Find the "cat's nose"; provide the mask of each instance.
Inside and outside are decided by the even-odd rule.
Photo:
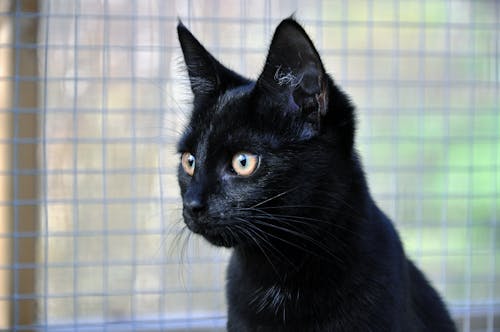
[[[184,206],[190,213],[195,214],[199,214],[205,210],[205,205],[200,198],[191,198],[189,199],[184,201]]]
[[[197,183],[193,183],[187,190],[184,195],[183,198],[184,211],[188,213],[192,217],[198,218],[202,216],[206,211],[207,207],[206,195],[204,194],[203,187]]]
[[[199,222],[201,222],[206,211],[206,204],[204,200],[197,196],[187,195],[189,196],[184,198],[184,209],[191,217],[195,219]]]

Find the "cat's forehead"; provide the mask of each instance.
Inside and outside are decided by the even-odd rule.
[[[240,128],[250,129],[252,121],[248,121],[254,116],[251,97],[254,85],[249,83],[249,85],[239,86],[235,88],[229,89],[220,94],[215,103],[210,110],[205,111],[208,113],[205,122],[198,122],[199,131],[204,132],[205,136],[210,137],[216,135],[229,135]]]
[[[190,122],[183,135],[179,143],[179,150],[190,150],[207,149],[209,145],[225,145],[231,142],[233,137],[238,136],[241,131],[244,131],[247,135],[253,121],[248,121],[252,114],[251,107],[249,101],[254,85],[253,83],[226,90],[220,94],[214,103],[210,106],[204,107],[201,105],[195,109]],[[209,144],[214,142],[215,140],[216,144]]]
[[[217,113],[222,112],[228,108],[237,104],[244,102],[244,100],[248,98],[254,87],[254,83],[251,84],[239,86],[235,88],[230,89],[221,94],[218,98],[216,103],[215,110]]]

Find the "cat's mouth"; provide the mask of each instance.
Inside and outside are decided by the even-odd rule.
[[[208,218],[196,219],[186,216],[185,215],[184,219],[187,226],[192,232],[198,234],[202,236],[208,241],[212,244],[216,246],[222,246],[228,248],[232,247],[236,245],[238,240],[234,232],[229,229],[230,226],[226,223],[222,223],[219,221],[215,221]]]

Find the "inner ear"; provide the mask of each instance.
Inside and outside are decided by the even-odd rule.
[[[311,66],[311,68],[306,68],[302,74],[300,74],[298,84],[290,89],[284,91],[283,93],[287,94],[290,93],[294,102],[299,106],[299,109],[303,116],[307,118],[308,121],[314,123],[319,129],[321,122],[321,118],[326,115],[328,98],[327,93],[327,82],[324,74]]]
[[[319,55],[312,42],[302,27],[294,20],[290,18],[283,21],[277,28],[273,37],[264,68],[258,80],[258,84],[275,95],[284,99],[288,103],[297,106],[290,109],[298,109],[307,120],[313,123],[315,127],[319,129],[322,117],[326,115],[328,100],[328,79]]]

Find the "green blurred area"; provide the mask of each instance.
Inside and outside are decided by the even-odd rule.
[[[500,199],[498,193],[500,186],[500,136],[499,98],[498,35],[489,23],[498,23],[493,2],[424,2],[411,1],[400,4],[397,14],[392,6],[388,21],[398,17],[403,22],[398,28],[387,31],[385,38],[399,43],[399,50],[408,50],[407,54],[393,62],[388,79],[377,84],[377,71],[371,73],[374,77],[372,92],[358,92],[363,98],[358,103],[360,128],[358,136],[358,144],[376,200],[396,223],[408,253],[426,272],[450,303],[458,305],[469,303],[477,304],[498,303],[500,286],[494,282],[500,271],[500,246],[495,245],[500,236],[498,222]],[[385,40],[374,30],[372,38],[373,51],[378,49],[377,39]],[[355,39],[361,40],[360,49],[368,38],[362,35]],[[370,61],[377,66],[381,64],[376,55]],[[377,91],[385,87],[389,90],[384,94]],[[368,19],[362,15],[357,19]]]

